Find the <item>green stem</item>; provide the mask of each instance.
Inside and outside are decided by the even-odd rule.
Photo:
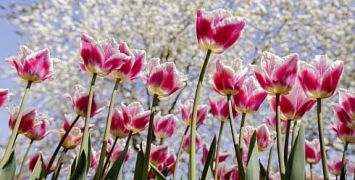
[[[319,97],[317,100],[317,111],[318,129],[319,137],[321,149],[322,164],[323,172],[323,176],[325,180],[329,180],[329,177],[327,163],[327,159],[325,149],[324,138],[323,129],[323,123],[321,113],[321,100]]]
[[[27,148],[22,161],[20,167],[19,173],[18,174],[17,179],[20,179],[18,180],[22,179],[22,175],[24,167],[25,162],[26,162],[29,151],[33,143],[33,140],[31,140]]]
[[[16,141],[21,120],[23,111],[28,98],[29,91],[32,83],[31,81],[28,81],[26,88],[23,95],[19,110],[17,116],[14,128],[13,127],[12,133],[11,135],[1,162],[1,167],[3,167],[6,163],[11,154],[13,147]]]
[[[345,160],[346,162],[346,153],[348,148],[348,144],[350,143],[346,142],[345,142],[343,154],[342,159],[342,160],[341,177],[340,175],[341,179],[342,180],[344,178],[345,180],[346,173],[346,169],[345,171],[346,165]]]
[[[176,159],[173,176],[173,180],[176,180],[176,175],[179,163],[179,159],[180,157],[181,151],[185,136],[186,136],[190,126],[186,126],[183,136],[182,136],[178,151],[177,150]]]
[[[81,115],[77,115],[73,122],[71,124],[69,128],[65,133],[61,139],[54,152],[49,162],[47,167],[49,168],[47,169],[51,169],[52,164],[53,164],[57,154],[58,154],[59,151],[62,145],[69,134],[71,130],[75,125],[78,120],[79,120],[80,116]]]
[[[142,179],[148,179],[149,171],[150,152],[151,148],[151,144],[153,140],[153,130],[154,116],[157,110],[158,105],[159,103],[159,99],[157,95],[153,95],[153,100],[151,108],[151,112],[149,122],[147,139],[146,146],[145,154],[143,164],[143,172]]]
[[[292,148],[295,142],[296,136],[297,131],[296,133],[297,123],[299,121],[294,121],[293,125],[292,136]]]
[[[61,170],[61,166],[62,167],[65,156],[65,155],[68,150],[67,148],[64,148],[63,151],[62,151],[57,163],[57,167],[54,174],[52,176],[52,180],[57,180],[59,176]]]
[[[106,168],[107,168],[110,161],[110,157],[111,157],[117,143],[118,139],[118,137],[115,137],[114,141],[110,150],[106,158],[106,160],[103,166],[102,173],[103,175],[105,172]],[[127,141],[128,140],[129,140],[131,135],[129,135],[128,138]],[[130,143],[128,141],[126,143],[126,144]],[[106,149],[104,150],[105,152],[106,155]]]
[[[241,133],[242,129],[244,126],[245,121],[246,113],[242,113],[241,122],[239,132],[239,145],[241,145],[241,142],[242,138]]]
[[[192,112],[193,116],[191,124],[191,128],[190,135],[191,139],[190,146],[189,167],[189,180],[195,180],[196,176],[196,154],[195,150],[196,142],[195,135],[196,137],[197,117],[197,112],[199,101],[200,93],[203,81],[207,67],[210,57],[211,54],[211,50],[208,50],[202,67],[200,73],[198,81],[196,88],[193,106],[193,110]]]
[[[310,166],[310,176],[311,180],[313,180],[313,174],[312,170],[313,168],[311,163],[309,164]]]
[[[229,95],[227,96],[228,104],[229,116],[231,132],[232,134],[233,143],[235,151],[235,152],[237,159],[239,169],[239,173],[240,179],[244,179],[245,173],[243,165],[242,157],[241,155],[240,148],[237,142],[236,133],[234,122],[233,111],[232,106],[231,95]]]
[[[103,138],[100,156],[98,166],[94,180],[98,180],[102,177],[103,171],[102,172],[103,165],[105,158],[106,150],[108,142],[109,137],[109,133],[111,125],[111,122],[113,114],[113,110],[115,102],[115,99],[118,91],[118,87],[120,82],[120,79],[116,79],[114,87],[112,93],[109,105],[109,109],[106,121],[106,125]]]
[[[291,121],[289,120],[287,120],[287,125],[285,137],[284,153],[284,158],[285,164],[287,164],[288,154],[288,148],[289,136],[291,125]]]
[[[268,160],[267,169],[266,173],[266,177],[269,179],[270,172],[271,168],[271,164],[273,152],[274,145],[272,144],[269,151]]]
[[[278,158],[280,171],[280,175],[282,180],[284,179],[285,169],[285,163],[283,157],[282,140],[281,133],[280,110],[280,94],[276,94],[276,120],[277,138],[277,146]]]
[[[217,179],[218,179],[218,171],[219,157],[218,159],[219,155],[220,147],[221,139],[223,131],[224,123],[225,122],[221,121],[219,132],[218,137],[216,150],[215,159],[215,169],[214,178]]]
[[[164,138],[161,138],[160,140],[160,144],[158,145],[163,145],[164,143]]]

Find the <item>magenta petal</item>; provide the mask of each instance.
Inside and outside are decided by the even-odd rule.
[[[330,72],[326,72],[324,75],[320,89],[325,92],[326,92],[330,95],[332,95],[334,93],[339,81],[344,68],[344,67],[343,63],[339,63],[337,67],[334,67],[334,69],[329,69],[328,71]]]
[[[334,104],[333,107],[333,109],[336,114],[338,118],[338,120],[339,120],[344,123],[348,123],[351,119],[350,118],[346,112],[341,106]]]

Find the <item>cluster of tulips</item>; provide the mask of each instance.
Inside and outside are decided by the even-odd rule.
[[[245,26],[244,18],[234,16],[228,11],[220,9],[211,12],[197,11],[196,30],[197,41],[203,49],[207,51],[195,91],[195,97],[180,104],[181,119],[186,127],[177,150],[164,144],[164,140],[174,135],[178,124],[178,117],[172,114],[163,115],[159,110],[159,102],[182,89],[185,80],[172,62],[159,63],[159,59],[151,58],[147,64],[145,51],[130,49],[126,43],[118,43],[113,39],[97,41],[87,35],[81,37],[80,55],[82,60],[81,69],[92,76],[88,91],[77,85],[74,96],[66,95],[76,115],[72,121],[65,117],[62,128],[59,132],[60,141],[50,157],[44,157],[40,152],[33,155],[29,162],[32,179],[44,179],[52,173],[52,179],[58,179],[67,152],[80,147],[67,175],[68,179],[86,179],[90,168],[94,169],[94,179],[118,179],[122,174],[122,164],[133,156],[130,144],[132,135],[147,131],[147,140],[136,146],[137,152],[134,179],[164,179],[169,176],[176,180],[181,150],[189,154],[189,179],[194,180],[198,175],[202,180],[210,177],[216,179],[306,179],[305,162],[309,164],[311,169],[309,177],[313,180],[312,166],[322,160],[323,179],[329,179],[329,172],[344,179],[348,171],[355,174],[355,167],[346,159],[346,152],[349,144],[355,143],[355,94],[343,89],[339,89],[339,104],[334,104],[333,108],[338,120],[332,129],[344,144],[343,158],[328,164],[323,131],[322,102],[335,94],[344,66],[343,61],[332,61],[323,55],[318,56],[310,63],[300,62],[297,54],[280,57],[269,52],[262,52],[260,66],[246,66],[235,60],[229,66],[221,60],[215,60],[215,70],[212,75],[213,89],[219,95],[208,100],[209,106],[200,104],[199,99],[207,66],[211,55],[222,53],[233,45],[239,38]],[[9,110],[10,118],[9,123],[12,133],[1,161],[0,179],[16,178],[21,179],[29,150],[33,142],[42,140],[48,133],[50,118],[43,114],[38,114],[36,110],[24,111],[29,91],[31,86],[54,78],[53,73],[53,63],[55,59],[51,58],[48,49],[35,52],[25,46],[21,46],[17,57],[10,57],[7,61],[16,69],[18,76],[28,82],[19,108],[15,107]],[[91,146],[90,129],[96,128],[90,125],[90,119],[102,111],[106,104],[95,96],[95,82],[100,78],[110,78],[115,81],[108,107],[108,112],[100,150],[97,154]],[[144,77],[147,89],[152,97],[150,110],[145,110],[139,101],[128,104],[121,103],[119,107],[115,107],[115,101],[120,83],[132,82],[140,76]],[[311,110],[316,103],[319,138],[308,142],[304,137],[304,126],[298,123],[307,111]],[[219,132],[208,146],[197,132],[197,128],[203,124],[209,112],[220,122]],[[263,123],[255,128],[246,122],[247,116],[257,112],[260,106],[268,96],[272,116],[265,119]],[[19,170],[16,172],[16,166],[14,145],[19,134],[26,136],[30,141]],[[222,133],[225,124],[229,124],[234,152],[221,152]],[[271,161],[274,143],[277,150],[279,168],[272,174]],[[196,171],[196,152],[202,148],[202,157],[201,162],[204,166],[201,176]],[[259,161],[258,153],[269,150],[267,169]],[[0,106],[4,106],[10,91],[0,89]],[[235,119],[241,114],[239,134],[235,127]],[[232,164],[227,164],[227,159],[231,159]]]

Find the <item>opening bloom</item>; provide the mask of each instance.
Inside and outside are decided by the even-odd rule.
[[[306,95],[313,99],[323,98],[327,98],[333,95],[335,91],[339,81],[342,73],[343,73],[344,65],[343,61],[338,60],[334,61],[330,60],[326,55],[316,55],[313,65],[305,63],[302,64],[301,71],[298,76],[298,78]]]
[[[355,129],[355,94],[348,91],[344,89],[339,89],[339,104],[335,104],[333,105],[333,109],[337,116],[338,120],[342,122],[342,123],[346,123],[349,128]]]
[[[18,132],[21,134],[25,134],[27,131],[31,129],[35,126],[35,122],[37,117],[37,113],[35,109],[33,109],[31,110],[26,112],[22,115]],[[13,129],[15,125],[18,114],[19,109],[16,107],[14,107],[10,110],[8,110],[10,118],[9,121],[9,125],[10,129]]]
[[[348,127],[345,123],[339,122],[332,128],[333,133],[334,131],[340,140],[341,139],[344,143],[355,144],[355,129],[352,129]]]
[[[81,116],[84,117],[86,117],[87,112],[87,108],[89,99],[89,95],[83,87],[79,85],[78,85],[76,86],[75,87],[75,93],[73,97],[69,96],[71,95],[66,95],[66,98],[70,101],[72,102],[72,106],[76,113]],[[94,92],[92,103],[91,112],[91,117],[95,116],[97,114],[102,111],[105,105],[106,104],[102,101],[99,101],[96,97]]]
[[[297,76],[298,66],[298,54],[291,54],[284,57],[280,57],[276,55],[269,52],[263,52],[261,58],[261,66],[255,69],[255,76],[262,88],[268,93],[272,95],[278,94],[283,95],[288,94],[295,82]]]
[[[240,89],[239,93],[233,96],[233,100],[234,106],[238,112],[248,114],[255,112],[259,109],[260,106],[267,96],[267,94],[259,85],[256,81],[254,77],[250,77],[245,81]]]
[[[267,126],[265,124],[261,124],[263,125],[258,126],[256,130],[256,135],[258,148],[259,152],[262,152],[266,150],[272,143],[272,138]]]
[[[145,62],[145,58],[146,54],[145,51],[141,50],[133,50],[133,52],[129,49],[128,45],[124,42],[120,43],[118,48],[120,53],[126,55],[125,60],[121,66],[112,70],[111,74],[110,74],[113,78],[123,80],[133,80],[137,78],[142,69]]]
[[[41,140],[48,134],[48,130],[49,122],[50,118],[43,114],[39,114],[35,119],[34,126],[27,131],[26,132],[24,135],[28,138],[32,140],[36,140],[37,141]]]
[[[157,167],[164,163],[164,162],[167,158],[169,153],[169,147],[167,146],[158,146],[152,145],[152,149],[150,155],[150,162]]]
[[[212,115],[220,121],[225,122],[229,122],[229,116],[228,103],[227,98],[223,97],[217,97],[215,98],[209,98],[209,102]],[[233,108],[233,114],[234,120],[238,115],[237,111]]]
[[[245,19],[241,17],[234,16],[226,10],[222,9],[218,9],[210,12],[206,12],[202,10],[197,10],[196,30],[196,34],[198,42],[202,48],[207,49],[205,50],[210,50],[215,53],[222,53],[226,49],[230,47],[238,40],[245,25]]]
[[[161,114],[157,114],[154,118],[154,123],[153,130],[154,134],[157,139],[165,139],[171,137],[174,133],[176,129],[177,125],[177,123],[176,125],[177,120],[175,116],[171,114],[164,116],[159,115]]]
[[[321,159],[321,153],[320,144],[318,139],[315,139],[311,141],[305,140],[305,150],[306,162],[310,164],[317,164]]]
[[[83,135],[82,130],[78,127],[73,127],[66,138],[65,139],[62,145],[64,148],[69,149],[73,149],[78,146],[81,142],[82,136]],[[59,134],[61,139],[64,135],[66,131],[67,130],[61,130]]]
[[[192,125],[191,124],[192,116],[193,105],[194,101],[191,99],[188,100],[184,103],[186,104],[180,104],[179,107],[181,113],[181,117],[184,123],[188,126]],[[198,106],[197,115],[197,126],[202,125],[205,120],[208,113],[208,106],[206,105],[200,105]]]
[[[17,73],[20,77],[26,81],[29,81],[33,83],[39,83],[48,79],[53,79],[54,75],[53,74],[53,63],[54,59],[50,58],[50,54],[48,49],[44,49],[36,52],[34,52],[27,47],[25,46],[20,46],[18,56],[16,57],[10,57],[6,59],[8,63],[16,69]]]
[[[9,97],[9,90],[7,89],[0,89],[0,107],[4,106]]]
[[[238,61],[234,61],[234,62],[233,66],[227,66],[223,64],[220,60],[216,60],[216,69],[212,77],[213,81],[213,86],[215,91],[223,96],[233,95],[237,94],[240,90],[243,83],[246,77],[246,72],[247,74],[248,69],[243,67],[242,66]]]
[[[146,83],[148,90],[149,91],[151,95],[156,95],[161,98],[169,96],[183,87],[184,83],[183,84],[184,79],[178,71],[174,63],[172,62],[168,62],[160,64],[159,59],[155,58],[150,61],[149,64],[147,72]]]

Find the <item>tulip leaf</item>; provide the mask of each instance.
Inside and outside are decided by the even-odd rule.
[[[144,157],[142,144],[140,144],[140,150],[138,152],[135,166],[134,179],[135,180],[140,180],[142,179],[143,169],[143,165]]]
[[[216,137],[215,135],[210,145],[208,154],[204,167],[201,177],[201,180],[206,180],[210,165],[212,165],[211,163],[213,162],[213,158],[215,154],[216,144]]]
[[[150,167],[151,167],[155,175],[155,179],[158,180],[166,180],[166,177],[161,173],[157,167],[150,163]]]
[[[70,179],[71,175],[74,173],[77,159],[77,157],[75,157],[71,165],[70,172],[67,176],[67,179]]]
[[[259,179],[260,171],[260,167],[258,155],[258,151],[256,143],[256,133],[255,130],[251,138],[248,153],[248,163],[246,169],[245,179],[248,180],[254,180]]]
[[[0,179],[13,179],[13,178],[15,175],[16,168],[16,164],[15,151],[12,151],[12,152],[9,157],[7,161],[1,169],[0,167]]]
[[[267,179],[267,173],[265,168],[261,162],[259,160],[260,168],[260,179]]]
[[[107,174],[104,179],[107,180],[114,180],[118,179],[119,175],[120,171],[121,172],[120,170],[124,162],[125,157],[128,151],[128,148],[125,148],[120,154],[119,156],[114,162],[112,166],[109,170]]]
[[[295,143],[291,150],[290,156],[286,167],[285,179],[290,180],[298,180],[305,179],[305,148],[304,133],[304,129],[303,125],[302,125],[299,130]]]
[[[70,180],[85,180],[87,179],[86,174],[86,168],[89,164],[91,162],[87,162],[87,160],[86,155],[84,150],[80,155],[78,159],[77,163],[73,172],[71,175]]]
[[[30,180],[34,180],[45,179],[40,177],[43,177],[43,162],[42,155],[40,155],[31,174],[30,179]]]

